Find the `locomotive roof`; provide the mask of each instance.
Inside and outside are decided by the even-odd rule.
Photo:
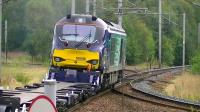
[[[75,15],[68,15],[57,22],[57,25],[68,24],[85,24],[83,25],[89,24],[97,26],[105,29],[106,31],[106,28],[109,32],[114,33],[118,33],[123,35],[127,35],[126,34],[123,28],[119,25],[112,22],[111,22],[104,20],[101,19],[91,15],[73,14]],[[80,21],[76,20],[78,19],[80,18],[84,19]]]

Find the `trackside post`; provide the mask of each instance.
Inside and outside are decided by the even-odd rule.
[[[55,106],[56,106],[56,80],[52,79],[47,79],[45,80],[44,81],[44,91],[45,95],[51,99]]]

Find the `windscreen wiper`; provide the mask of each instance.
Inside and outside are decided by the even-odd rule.
[[[73,35],[74,36],[78,36],[80,34],[75,33],[73,34],[61,34],[64,36],[68,36]]]
[[[81,45],[88,40],[91,36],[91,31],[90,29],[90,33],[83,38],[79,43],[74,46],[77,48],[81,46],[79,45]]]
[[[70,36],[71,35],[76,36],[80,35],[76,33],[73,34],[62,34],[62,36]],[[59,36],[59,39],[64,42],[65,41],[67,40],[62,38],[61,37],[61,36]]]
[[[91,33],[87,35],[79,42],[79,43],[74,46],[77,48],[81,46],[79,45],[83,45],[81,44],[85,42],[91,37]]]

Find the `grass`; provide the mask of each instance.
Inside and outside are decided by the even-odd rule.
[[[7,87],[5,88],[10,87],[8,88],[14,89],[15,87],[19,87],[23,86],[27,84],[31,84],[33,83],[40,82],[45,74],[46,74],[48,70],[48,66],[44,65],[30,65],[31,61],[32,62],[31,58],[28,54],[20,52],[21,53],[17,52],[18,53],[9,53],[8,61],[7,62],[9,63],[3,63],[1,74],[1,77],[0,86]]]
[[[176,78],[172,81],[172,84],[169,84],[165,89],[166,94],[171,96],[175,96],[181,98],[190,100],[195,101],[200,101],[200,87],[199,89],[200,85],[200,75],[194,75],[188,72],[186,72],[184,73]]]
[[[8,55],[7,63],[17,64],[20,65],[18,64],[32,63],[32,61],[31,56],[26,53],[22,52],[9,52]],[[7,62],[5,60],[5,57],[2,57],[3,61],[2,59],[3,63]],[[2,56],[6,55],[4,53],[3,52]]]
[[[24,85],[29,83],[31,79],[31,78],[27,76],[24,74],[19,74],[15,75],[15,77],[16,81],[22,83]]]
[[[150,64],[146,62],[138,64],[135,65],[127,66],[126,65],[126,69],[137,70],[149,70],[150,68]],[[156,61],[154,61],[151,66],[151,69],[158,68],[159,66],[158,62]],[[169,66],[163,65],[161,66],[163,67],[167,67]]]

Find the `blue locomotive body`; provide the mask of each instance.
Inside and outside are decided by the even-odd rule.
[[[69,15],[58,21],[55,27],[55,31],[53,40],[51,58],[52,56],[52,61],[50,70],[49,74],[49,78],[54,79],[58,81],[71,82],[78,82],[91,83],[96,85],[100,85],[106,87],[115,83],[119,81],[122,76],[122,71],[125,64],[126,35],[125,31],[118,25],[111,22],[105,21],[99,18],[93,16],[87,15]]]

